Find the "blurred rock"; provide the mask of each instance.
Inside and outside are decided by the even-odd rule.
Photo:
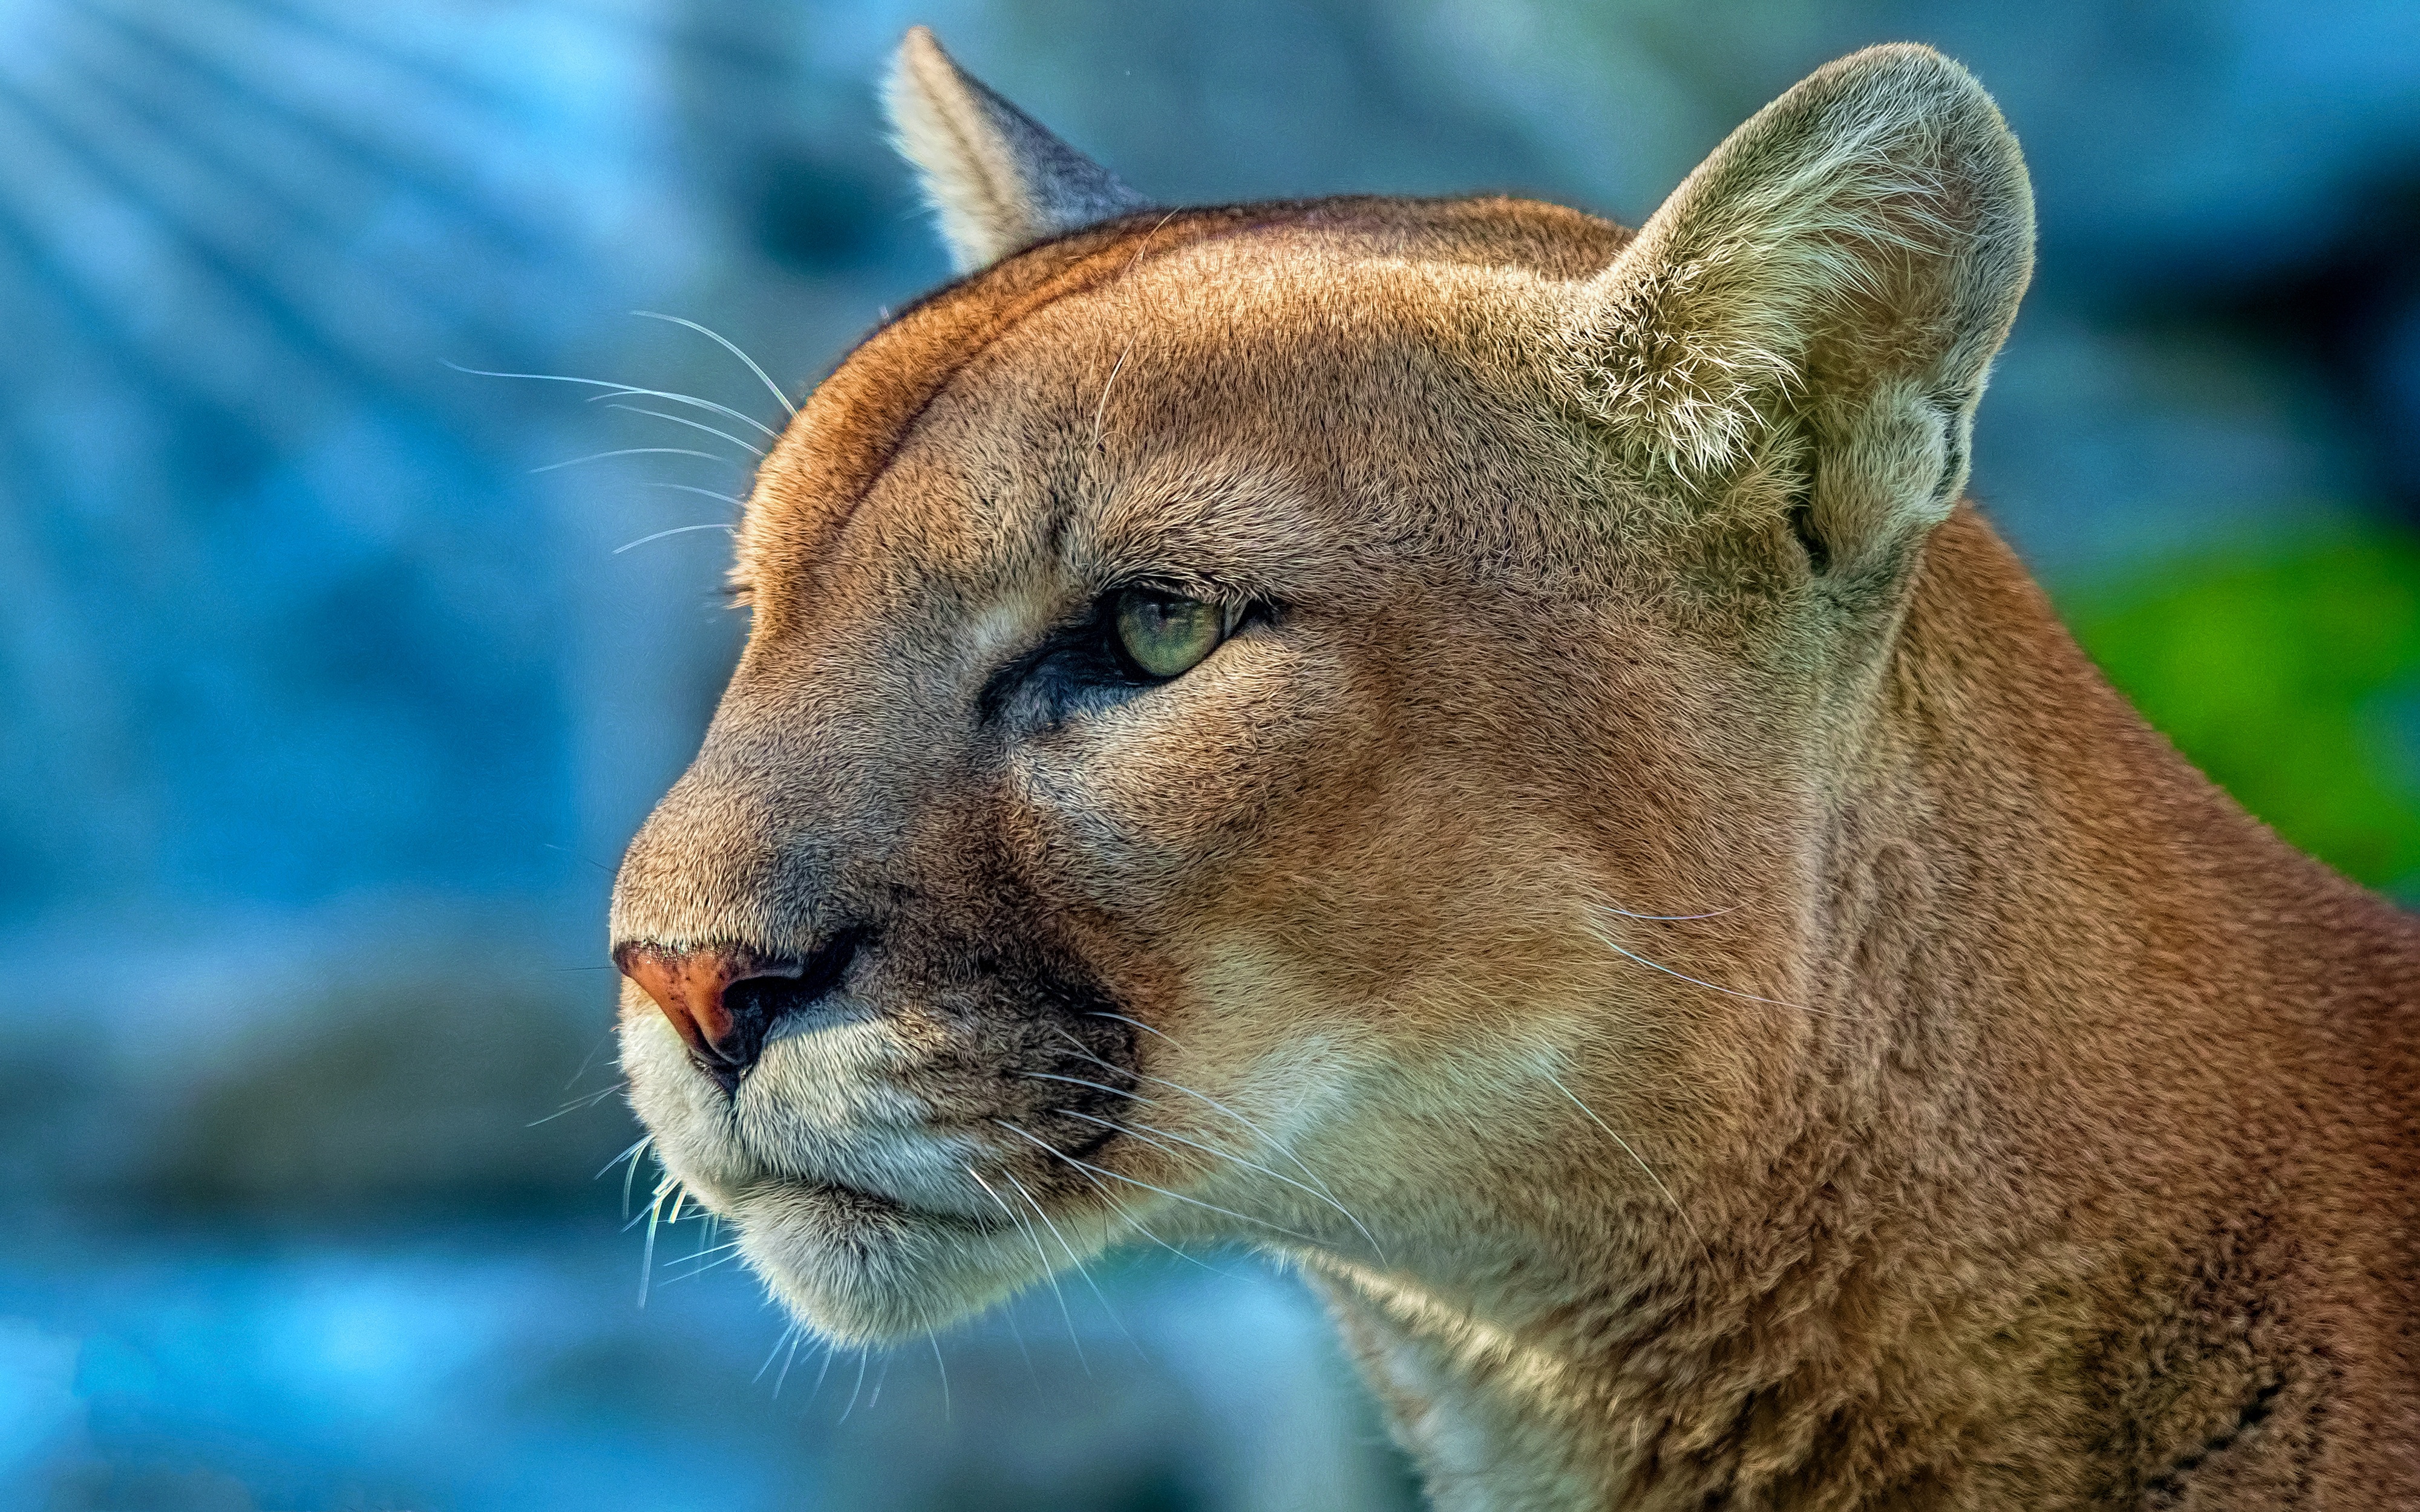
[[[219,1057],[225,1069],[190,1088],[185,1103],[159,1121],[154,1149],[139,1158],[134,1187],[146,1197],[180,1209],[236,1209],[327,1218],[432,1209],[516,1211],[610,1203],[597,1180],[599,1168],[638,1136],[622,1099],[606,1026],[552,1002],[498,993],[470,970],[458,979],[335,994],[247,1033],[243,1043]]]

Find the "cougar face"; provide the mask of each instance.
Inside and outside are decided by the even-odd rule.
[[[1535,717],[1485,687],[1512,669],[1555,678],[1559,653],[1485,612],[1484,595],[1552,590],[1512,550],[1541,527],[1500,445],[1439,415],[1472,406],[1472,381],[1434,358],[1435,332],[1404,322],[1406,271],[1305,278],[1294,270],[1324,233],[1285,218],[1234,241],[1153,217],[1111,237],[1098,271],[1001,329],[946,375],[913,365],[918,322],[998,318],[1003,294],[979,279],[871,341],[801,416],[752,501],[739,570],[756,626],[698,759],[632,843],[615,891],[616,956],[631,973],[622,1037],[636,1100],[667,1166],[737,1227],[745,1252],[822,1329],[859,1339],[933,1325],[1122,1235],[1129,1211],[1177,1235],[1235,1211],[1268,1235],[1363,1237],[1323,1184],[1274,1151],[1344,1139],[1342,1091],[1382,1026],[1338,1013],[1458,949],[1424,941],[1445,918],[1477,923],[1526,900],[1544,934],[1579,922],[1551,877],[1491,878],[1498,835],[1423,820],[1439,791],[1519,780],[1505,758],[1541,734],[1475,743],[1471,722]],[[1136,603],[1207,606],[1203,655],[1171,676],[1140,665],[1118,621]],[[813,449],[850,426],[882,428],[890,448],[830,463]],[[1426,732],[1399,707],[1413,666],[1449,729]],[[1476,477],[1493,486],[1485,528],[1453,527]],[[1445,548],[1495,536],[1497,568],[1475,572]],[[1199,340],[1203,327],[1253,332],[1248,346]]]

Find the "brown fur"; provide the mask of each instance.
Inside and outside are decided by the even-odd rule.
[[[737,1227],[750,1259],[809,1322],[842,1339],[890,1338],[967,1313],[1145,1225],[1156,1236],[1263,1239],[1317,1279],[1442,1507],[2420,1506],[2420,934],[2405,917],[2289,851],[2185,764],[2106,687],[1958,487],[1967,418],[2024,275],[2023,170],[1981,92],[1931,55],[1900,49],[1838,64],[1749,124],[1641,234],[1520,201],[1346,201],[1132,215],[1010,255],[876,332],[813,397],[760,477],[736,569],[756,623],[703,753],[632,845],[615,896],[615,939],[803,956],[844,933],[861,942],[834,998],[785,1027],[728,1098],[637,993],[624,1014],[625,1064],[667,1166]],[[1104,693],[1042,654],[1107,591],[1140,578],[1270,608],[1174,682]]]

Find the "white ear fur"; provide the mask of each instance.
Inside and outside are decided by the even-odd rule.
[[[1568,376],[1584,409],[1605,424],[1638,463],[1681,480],[1702,500],[1740,476],[1791,477],[1826,552],[1844,564],[1947,517],[1963,485],[1973,409],[2031,272],[2032,196],[2018,147],[1990,98],[1965,70],[1927,48],[1893,45],[1854,54],[1814,73],[1737,130],[1670,197],[1612,265],[1586,287],[1563,335]]]
[[[896,144],[920,171],[922,183],[959,272],[980,269],[1027,245],[1143,208],[1144,200],[957,66],[924,26],[909,29],[896,54],[883,92]]]

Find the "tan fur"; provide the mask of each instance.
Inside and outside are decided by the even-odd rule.
[[[1959,488],[1972,409],[2025,277],[2030,217],[2017,149],[1979,88],[1931,53],[1885,48],[1833,65],[1742,129],[1637,237],[1567,210],[1512,201],[1342,201],[1127,215],[1011,255],[888,324],[822,385],[766,465],[739,544],[753,633],[699,758],[632,844],[616,890],[616,941],[804,956],[845,933],[862,941],[832,997],[785,1026],[727,1098],[636,991],[626,997],[624,1059],[661,1153],[803,1319],[850,1342],[937,1327],[1131,1234],[1259,1239],[1315,1277],[1444,1508],[2420,1506],[2420,935],[2404,917],[2288,850],[2175,756],[2101,681]],[[1142,579],[1268,609],[1173,682],[1105,690],[1041,654],[1118,585]]]

